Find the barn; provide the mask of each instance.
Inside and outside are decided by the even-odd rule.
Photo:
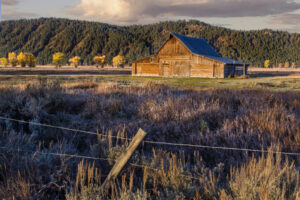
[[[241,62],[221,57],[207,42],[205,39],[199,38],[189,37],[178,34],[172,32],[169,39],[165,43],[156,54],[133,62],[132,65],[132,76],[151,76],[174,77],[192,77],[215,78],[225,78],[236,75],[241,76],[247,74],[248,64]]]

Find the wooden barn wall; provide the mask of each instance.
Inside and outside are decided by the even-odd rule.
[[[159,63],[137,63],[137,67],[135,68],[137,68],[136,73],[135,75],[146,76],[159,76],[160,72],[159,65]]]
[[[136,75],[137,73],[137,63],[132,63],[132,75]]]
[[[147,63],[145,64],[150,63],[157,63],[158,61],[158,60],[156,55],[152,55],[154,56],[150,56],[132,63],[132,75],[142,75],[142,70],[143,72],[142,67],[143,65],[140,64]],[[148,69],[147,68],[146,66],[146,73]]]
[[[216,78],[224,78],[224,64],[204,57],[202,56],[194,55],[192,56],[191,65],[191,73],[190,71],[191,77],[196,77],[211,78],[215,77]]]
[[[159,61],[161,64],[161,73],[160,75],[168,77],[190,77],[191,54],[187,48],[177,39],[174,37],[167,42],[165,44],[161,49],[158,54]]]
[[[161,63],[161,74],[162,76],[179,77],[189,77],[190,75],[190,61],[188,60],[163,60]]]

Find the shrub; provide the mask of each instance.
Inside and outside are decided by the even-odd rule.
[[[288,160],[284,161],[283,162],[282,157],[279,153],[276,157],[270,152],[266,157],[263,156],[258,159],[252,158],[250,162],[242,165],[240,169],[236,168],[231,170],[229,182],[229,186],[230,190],[227,194],[222,197],[225,199],[235,199],[248,200],[263,199],[274,200],[279,199],[296,200],[300,198],[300,181],[299,171],[296,170],[294,163],[290,164]]]

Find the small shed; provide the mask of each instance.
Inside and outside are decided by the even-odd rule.
[[[132,76],[151,76],[174,77],[192,77],[215,78],[226,78],[230,76],[238,76],[247,75],[248,67],[249,65],[243,62],[233,60],[221,57],[205,39],[199,38],[189,37],[178,34],[172,32],[169,39],[164,44],[155,55],[150,56],[133,62],[132,65]]]

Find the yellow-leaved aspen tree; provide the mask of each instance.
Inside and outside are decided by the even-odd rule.
[[[76,68],[79,66],[81,59],[79,56],[76,56],[70,59],[69,60],[70,64]]]
[[[4,67],[7,67],[8,65],[8,60],[7,59],[3,57],[4,58],[0,58],[0,65]]]
[[[53,59],[52,63],[58,68],[59,68],[63,65],[64,65],[66,61],[66,57],[64,53],[58,52],[54,54],[53,55]]]
[[[124,56],[119,55],[113,58],[113,66],[119,67],[123,67],[126,61]]]
[[[18,60],[16,54],[17,53],[11,52],[8,54],[8,60],[9,64],[13,67],[17,66]]]
[[[265,60],[264,65],[265,68],[269,68],[270,66],[270,60]]]
[[[22,52],[18,54],[20,55],[17,56],[18,63],[22,66],[20,67],[25,67],[26,65],[26,54]]]
[[[104,65],[106,57],[105,55],[103,56],[96,56],[93,58],[94,64],[95,62],[97,69],[100,65],[102,69],[103,67],[104,69]]]
[[[33,54],[31,53],[26,53],[26,64],[30,67],[35,67],[36,65],[37,60]]]

